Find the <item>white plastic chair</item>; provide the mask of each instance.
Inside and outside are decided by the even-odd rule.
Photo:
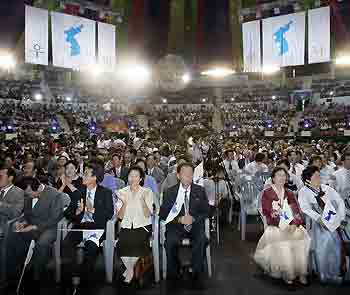
[[[162,263],[163,279],[166,280],[167,274],[167,260],[165,247],[165,243],[166,239],[165,238],[166,226],[165,222],[162,221],[160,224],[160,241],[162,249]],[[208,217],[205,221],[205,234],[208,241],[206,249],[206,257],[207,269],[209,278],[213,277],[212,276],[211,256],[210,243],[210,222]],[[186,238],[181,241],[181,245],[184,246],[189,246],[191,242],[190,243],[190,239]]]
[[[240,202],[241,210],[240,214],[239,225],[241,232],[241,240],[245,240],[246,230],[246,219],[248,215],[257,215],[259,214],[258,209],[258,197],[259,193],[258,189],[255,184],[251,181],[244,181],[240,186]]]

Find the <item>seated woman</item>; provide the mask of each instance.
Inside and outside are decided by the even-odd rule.
[[[149,247],[149,237],[151,234],[151,219],[153,203],[153,194],[150,189],[143,187],[145,176],[143,171],[140,167],[136,166],[130,169],[128,173],[128,186],[118,191],[117,193],[119,201],[122,205],[118,212],[118,218],[121,219],[121,229],[119,237],[120,256],[126,268],[124,274],[125,282],[130,283],[134,276],[134,268],[140,257],[143,258],[148,257],[150,252]]]
[[[310,244],[310,239],[307,232],[302,225],[304,223],[296,200],[292,192],[285,189],[288,172],[283,167],[276,167],[272,172],[272,185],[264,190],[262,196],[262,213],[266,219],[268,225],[259,241],[254,257],[257,264],[267,273],[274,278],[282,278],[288,285],[292,284],[295,279],[299,278],[300,283],[307,284],[306,278],[307,274],[308,257]]]
[[[342,242],[339,236],[338,232],[345,217],[345,207],[344,202],[336,191],[328,185],[321,185],[320,169],[316,166],[309,166],[303,171],[302,176],[305,186],[299,191],[298,198],[301,210],[312,220],[312,224],[311,237],[315,246],[315,260],[313,264],[317,269],[314,270],[319,273],[321,282],[340,283],[342,280],[340,276],[342,259],[341,254]],[[335,212],[331,215],[324,217],[323,212],[327,205],[328,209],[330,205],[334,208]],[[330,218],[334,219],[330,228],[327,220],[331,221]]]

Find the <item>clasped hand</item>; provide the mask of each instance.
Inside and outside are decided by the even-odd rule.
[[[76,215],[80,215],[83,211],[84,213],[84,206],[83,199],[81,199],[78,207],[76,210]],[[91,207],[87,201],[85,208],[85,212],[91,213],[94,214],[95,212],[95,208]]]
[[[181,224],[185,225],[189,225],[193,224],[194,220],[194,218],[190,215],[187,215],[180,217],[179,220]]]
[[[18,232],[28,232],[34,230],[38,229],[37,228],[37,226],[33,225],[29,225],[25,222],[16,222],[15,225],[15,231]]]

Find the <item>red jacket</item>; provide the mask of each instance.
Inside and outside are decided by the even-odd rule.
[[[276,210],[273,209],[272,202],[274,201],[278,202],[279,199],[276,193],[271,186],[263,191],[262,200],[262,212],[266,219],[268,225],[277,226],[279,225],[280,218]],[[290,207],[293,213],[294,218],[291,224],[300,225],[304,224],[299,207],[296,200],[291,191],[285,189],[285,198],[287,198]]]

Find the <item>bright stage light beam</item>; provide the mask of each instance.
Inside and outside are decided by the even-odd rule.
[[[129,65],[120,69],[118,73],[121,78],[127,80],[128,82],[139,83],[145,83],[149,81],[151,76],[151,72],[149,68],[147,66],[143,65]]]
[[[235,71],[231,69],[225,68],[214,68],[209,70],[201,72],[201,75],[210,76],[210,77],[219,78],[226,77],[231,75],[235,73]]]
[[[189,74],[187,73],[183,75],[182,78],[183,82],[186,84],[188,84],[191,80],[191,78]]]
[[[344,56],[336,58],[335,63],[337,65],[343,66],[342,65],[346,66],[350,65],[350,56]]]
[[[16,62],[13,56],[9,54],[4,54],[6,55],[0,55],[0,68],[7,70],[9,70],[15,67],[16,63]]]
[[[280,71],[280,68],[276,66],[264,66],[262,69],[262,73],[265,74],[272,74],[276,73]]]
[[[36,93],[34,97],[36,101],[41,101],[43,97],[41,93],[37,93],[37,95]]]

